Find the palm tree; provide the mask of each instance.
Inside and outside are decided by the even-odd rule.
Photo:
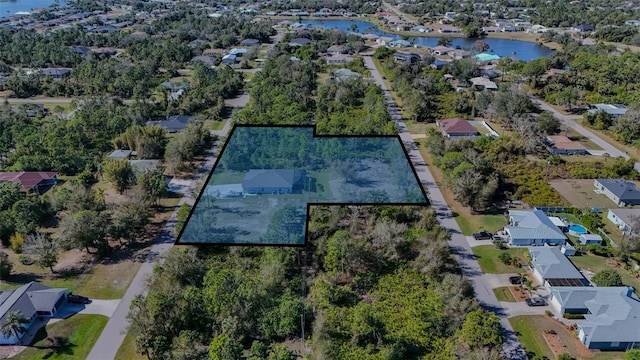
[[[8,312],[0,325],[0,331],[5,338],[15,335],[18,340],[18,344],[22,343],[20,337],[19,339],[19,334],[23,334],[27,330],[22,326],[30,322],[23,315],[20,311]]]

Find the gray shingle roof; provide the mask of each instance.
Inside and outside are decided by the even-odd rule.
[[[598,291],[594,297],[584,302],[589,309],[590,313],[585,315],[585,320],[580,320],[576,323],[583,328],[588,342],[640,342],[640,301],[636,298],[620,293],[602,291]]]
[[[634,183],[627,181],[623,179],[596,179],[599,183],[611,192],[622,201],[629,200],[636,200],[640,199],[640,191],[636,188]]]
[[[545,280],[552,279],[584,279],[583,275],[578,270],[557,247],[552,247],[544,246],[542,247],[530,248],[530,252],[532,256],[532,262],[533,266],[542,276]]]
[[[300,180],[302,173],[300,170],[294,169],[250,169],[247,174],[246,174],[242,183],[243,188],[260,187],[293,187],[296,182]]]
[[[509,213],[513,225],[506,227],[512,239],[532,239],[555,240],[566,240],[566,238],[562,231],[549,219],[543,211],[537,209],[532,211],[510,210]]]
[[[29,319],[35,314],[37,310],[50,311],[53,307],[59,293],[65,291],[65,289],[58,289],[50,288],[42,284],[35,282],[31,282],[13,290],[8,290],[1,293],[0,296],[0,321],[2,321],[7,313],[12,312],[19,311],[25,318]]]

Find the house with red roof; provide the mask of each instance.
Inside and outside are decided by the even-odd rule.
[[[443,119],[436,121],[441,130],[443,135],[453,140],[459,140],[466,139],[473,140],[480,136],[479,132],[469,121],[459,118],[452,118],[448,119]]]
[[[6,181],[14,183],[19,183],[21,187],[20,191],[28,193],[33,192],[43,193],[44,192],[57,183],[57,172],[28,172],[22,171],[20,172],[0,172],[0,182],[4,182]]]

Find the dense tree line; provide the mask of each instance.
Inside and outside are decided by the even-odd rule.
[[[288,359],[292,357],[292,346],[284,347],[280,343],[287,339],[299,341],[304,326],[306,344],[313,358],[349,359],[357,358],[412,359],[434,356],[442,360],[484,354],[496,359],[502,340],[498,318],[479,309],[472,297],[471,287],[459,274],[450,256],[447,243],[448,234],[439,227],[432,211],[409,207],[318,207],[312,209],[310,246],[304,249],[286,248],[174,248],[151,280],[152,287],[146,299],[137,298],[130,314],[138,351],[152,359],[162,358],[219,359],[255,358]]]

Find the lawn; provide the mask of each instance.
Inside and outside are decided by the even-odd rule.
[[[216,171],[214,175],[210,180],[209,185],[235,184],[243,183],[242,182],[246,173],[246,172],[237,171],[229,170],[222,171]]]
[[[429,128],[436,128],[436,125],[432,123],[428,123],[411,121],[406,121],[405,124],[410,133],[416,135],[425,135],[427,132]]]
[[[454,199],[453,192],[447,187],[443,186],[443,180],[444,176],[442,171],[434,165],[432,157],[425,148],[421,140],[415,140],[420,152],[428,166],[430,171],[434,177],[436,183],[439,187],[457,222],[461,230],[464,235],[471,235],[475,232],[484,230],[494,232],[504,227],[508,222],[506,216],[501,212],[490,214],[471,214],[469,208],[462,205]]]
[[[520,273],[525,271],[523,269],[504,264],[498,260],[498,255],[502,252],[508,252],[513,258],[519,258],[521,263],[525,263],[525,254],[527,250],[526,248],[510,248],[503,250],[499,250],[493,245],[483,245],[479,246],[471,247],[473,253],[476,257],[480,267],[484,273],[504,274],[513,273]]]
[[[12,359],[86,359],[91,349],[108,321],[107,317],[100,315],[75,315],[70,318],[58,321],[39,330],[35,338],[36,342]]]
[[[616,360],[624,358],[624,352],[592,352],[584,347],[579,341],[575,335],[557,321],[545,315],[518,316],[509,318],[509,321],[517,334],[521,344],[530,355],[534,354],[540,357],[545,356],[550,359],[556,358],[544,338],[543,333],[547,330],[552,330],[556,331],[558,337],[566,348],[566,352],[570,354],[573,358],[582,359]]]
[[[640,280],[632,276],[629,272],[624,269],[615,267],[606,263],[607,258],[589,254],[590,255],[574,256],[569,258],[573,263],[573,264],[579,268],[586,269],[595,273],[605,269],[615,269],[621,276],[624,284],[631,286],[635,289],[636,293],[640,293]]]
[[[130,260],[123,260],[113,264],[106,265],[102,264],[95,265],[87,276],[83,278],[74,290],[74,292],[90,298],[101,299],[105,300],[112,299],[118,299],[123,297],[129,285],[139,270],[141,263]]]
[[[146,359],[145,357],[137,353],[136,350],[135,339],[130,330],[125,337],[122,344],[118,350],[115,357],[116,360],[128,360],[132,359],[139,360]]]
[[[594,180],[590,179],[556,179],[549,181],[550,186],[557,190],[565,200],[569,202],[572,206],[583,209],[596,207],[600,209],[606,209],[615,206],[613,202],[603,194],[595,193]]]
[[[588,139],[573,129],[570,129],[567,135],[571,140],[576,141],[580,143],[588,149],[591,150],[603,150],[603,148],[596,144],[592,141]]]
[[[221,121],[217,121],[209,119],[207,120],[205,120],[203,125],[205,129],[212,130],[220,130],[224,127],[226,120]]]
[[[514,297],[509,289],[509,287],[500,287],[498,288],[494,288],[493,291],[498,301],[512,302],[516,301]]]

